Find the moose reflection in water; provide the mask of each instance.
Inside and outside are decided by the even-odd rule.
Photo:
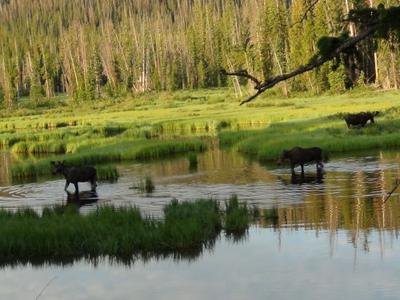
[[[95,168],[90,166],[66,166],[65,161],[52,161],[51,164],[53,167],[53,174],[61,174],[65,176],[66,182],[64,190],[68,193],[67,189],[70,183],[73,183],[75,187],[75,194],[79,199],[79,191],[78,182],[90,182],[92,191],[96,191],[96,185],[97,173]]]
[[[323,161],[322,154],[322,150],[317,147],[307,148],[295,147],[290,150],[283,150],[280,158],[277,163],[280,164],[285,160],[289,160],[291,167],[292,175],[295,176],[295,167],[299,165],[301,166],[301,174],[304,178],[304,164],[316,162],[317,173],[321,172],[323,166],[322,159]]]
[[[295,185],[308,184],[322,184],[324,181],[324,176],[323,171],[319,169],[316,174],[317,175],[301,175],[301,176],[292,173],[290,178],[290,182],[284,178],[280,176],[278,176],[278,180],[282,182],[284,185],[297,184]]]
[[[92,204],[97,203],[99,199],[98,195],[96,191],[82,191],[84,192],[79,192],[79,194],[67,192],[67,205],[76,205],[79,207]]]

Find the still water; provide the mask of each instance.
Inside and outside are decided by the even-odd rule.
[[[306,182],[300,183],[298,178],[291,178],[289,169],[262,165],[231,152],[215,149],[199,156],[198,170],[190,170],[187,159],[118,166],[122,177],[117,183],[100,183],[98,189],[98,201],[82,207],[83,212],[103,203],[118,205],[137,205],[147,214],[162,216],[162,206],[173,198],[188,200],[204,197],[213,197],[222,201],[232,194],[237,194],[241,200],[257,205],[260,210],[260,218],[241,239],[235,240],[221,235],[210,248],[188,256],[134,258],[128,264],[104,258],[93,261],[84,259],[66,264],[51,263],[5,266],[0,273],[0,299],[34,299],[46,287],[38,299],[289,299],[400,299],[400,243],[398,238],[400,226],[400,200],[397,192],[384,204],[385,196],[393,187],[400,174],[400,154],[377,152],[366,155],[334,158],[327,164],[322,178],[316,177],[314,167],[307,168]],[[64,180],[53,180],[12,186],[3,170],[0,192],[0,206],[11,208],[28,206],[39,208],[67,201],[63,191]],[[146,176],[151,176],[157,189],[151,196],[130,188]]]

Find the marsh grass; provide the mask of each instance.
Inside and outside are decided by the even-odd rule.
[[[107,256],[128,259],[134,255],[141,255],[145,257],[154,254],[169,255],[178,251],[200,253],[204,249],[213,245],[222,228],[222,220],[225,214],[225,228],[231,232],[242,232],[246,226],[243,222],[248,219],[243,217],[247,212],[241,205],[231,202],[224,213],[216,200],[198,200],[194,202],[180,202],[174,200],[164,207],[164,219],[159,219],[143,216],[139,209],[134,207],[123,207],[119,208],[108,206],[100,207],[86,215],[80,215],[77,206],[45,208],[41,215],[31,209],[21,209],[13,212],[0,210],[0,264],[6,264],[11,262],[52,261],[59,261],[83,257],[92,257]],[[241,222],[233,222],[234,217],[240,218]]]
[[[187,157],[189,162],[189,169],[192,170],[196,170],[198,166],[198,161],[197,154],[192,152],[190,153],[189,153]]]
[[[13,165],[11,169],[11,174],[13,181],[18,182],[26,182],[35,181],[40,178],[48,178],[53,177],[52,172],[51,164],[50,163],[52,159],[44,159],[37,162],[33,161],[29,163],[22,163]],[[119,178],[119,174],[117,169],[115,166],[107,165],[96,166],[97,174],[97,179],[100,181],[115,181]],[[66,164],[71,166],[74,164]]]
[[[25,159],[26,154],[38,155],[45,154],[67,154],[58,159],[66,159],[69,163],[79,165],[95,165],[125,161],[162,159],[191,152],[200,152],[206,149],[205,143],[193,136],[219,136],[221,146],[233,146],[241,152],[261,160],[275,159],[283,149],[295,146],[319,146],[329,152],[341,152],[372,148],[391,148],[399,146],[397,133],[400,128],[399,124],[398,92],[379,93],[371,91],[357,91],[341,95],[324,95],[317,97],[301,97],[283,98],[273,93],[266,93],[250,105],[238,106],[239,99],[228,89],[212,89],[206,90],[154,93],[150,93],[131,98],[112,100],[99,100],[97,104],[83,103],[77,108],[66,105],[66,97],[57,98],[51,106],[36,108],[28,114],[16,111],[14,116],[4,112],[4,118],[0,120],[0,147],[21,155],[17,162],[23,166],[13,167],[12,174],[19,177],[33,177],[48,174],[47,162],[40,159]],[[359,130],[347,131],[342,118],[347,112],[368,111],[378,110],[382,112],[376,125]]]
[[[155,190],[155,186],[151,177],[147,176],[147,177],[140,179],[136,184],[135,183],[131,189],[136,189],[143,193],[150,194]]]
[[[178,140],[140,140],[126,141],[96,146],[90,145],[82,147],[74,153],[64,156],[53,157],[42,159],[31,159],[14,164],[11,169],[12,178],[35,178],[39,176],[49,176],[51,173],[50,160],[66,160],[67,165],[74,166],[93,165],[97,165],[120,162],[122,161],[149,160],[161,159],[189,152],[202,152],[208,147],[204,141],[197,139],[180,139]],[[104,180],[110,179],[105,175],[112,174],[108,171],[104,173]]]
[[[238,198],[236,195],[232,195],[225,203],[225,211],[224,224],[224,228],[227,234],[228,235],[232,235],[233,237],[243,235],[247,230],[250,223],[252,213],[248,208],[246,203],[240,203]]]
[[[301,120],[289,122],[276,123],[262,130],[231,132],[222,132],[219,137],[221,145],[233,147],[240,152],[246,155],[261,161],[269,161],[277,159],[282,151],[296,146],[305,147],[319,147],[323,149],[325,155],[372,149],[391,149],[400,147],[400,121],[378,118],[375,124],[369,124],[363,128],[348,129],[339,115],[334,117],[327,117],[308,120]]]

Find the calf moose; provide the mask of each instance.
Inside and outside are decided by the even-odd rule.
[[[378,115],[380,111],[376,111],[374,112],[362,112],[355,114],[349,114],[346,116],[344,118],[348,128],[359,126],[364,127],[369,120],[372,123],[374,123],[374,117]]]
[[[312,162],[316,162],[317,172],[318,174],[323,167],[322,159],[322,150],[317,147],[307,148],[295,147],[290,150],[284,150],[279,160],[278,159],[278,164],[281,164],[285,160],[289,160],[291,165],[292,175],[296,175],[294,169],[297,165],[301,165],[301,175],[304,176],[304,164]]]
[[[67,189],[70,183],[73,183],[75,187],[75,191],[76,195],[80,195],[79,194],[78,182],[90,182],[92,191],[95,191],[97,186],[96,181],[97,173],[95,168],[90,166],[71,166],[69,167],[65,165],[65,161],[59,162],[61,161],[51,161],[51,165],[53,166],[53,174],[63,174],[66,180],[66,182],[64,190],[68,193]]]

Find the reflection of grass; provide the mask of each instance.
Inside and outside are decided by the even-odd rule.
[[[144,217],[137,208],[100,207],[87,215],[80,215],[77,208],[73,206],[49,208],[44,209],[42,216],[29,209],[19,210],[15,212],[0,210],[0,262],[45,259],[51,260],[75,257],[90,257],[106,255],[125,258],[130,257],[134,254],[142,254],[146,256],[153,253],[163,253],[167,254],[176,251],[199,250],[212,244],[222,228],[221,211],[217,202],[213,200],[199,200],[195,202],[186,202],[180,203],[176,199],[164,208],[165,218],[161,220]],[[247,210],[239,209],[238,205],[228,204],[225,223],[231,232],[241,232],[248,224],[227,221],[235,217],[245,220],[243,214],[247,214]]]

